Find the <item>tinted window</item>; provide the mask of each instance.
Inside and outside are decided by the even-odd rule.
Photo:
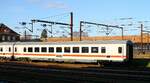
[[[47,48],[45,47],[41,47],[41,52],[47,52]]]
[[[17,47],[15,47],[15,52],[17,52]]]
[[[3,52],[3,48],[1,46],[0,51]]]
[[[122,47],[118,47],[118,53],[122,53]]]
[[[98,53],[98,47],[91,47],[91,53]]]
[[[9,52],[11,52],[11,47],[9,47]]]
[[[34,50],[35,52],[39,52],[39,47],[35,47]]]
[[[79,47],[73,47],[73,53],[79,53]]]
[[[32,47],[28,47],[28,52],[33,52],[33,48]]]
[[[23,51],[26,52],[26,48],[24,47]]]
[[[106,53],[106,48],[105,47],[101,47],[101,53]]]
[[[62,52],[62,47],[56,47],[56,52]]]
[[[64,47],[64,52],[66,53],[70,53],[70,47]]]
[[[49,52],[54,52],[54,47],[49,47]]]
[[[89,48],[87,47],[82,47],[82,53],[88,53],[89,52]]]

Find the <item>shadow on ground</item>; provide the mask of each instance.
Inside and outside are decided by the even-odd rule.
[[[122,68],[127,69],[125,68],[129,69],[127,68],[131,69],[135,70],[133,69],[138,70],[143,70],[147,69],[150,70],[150,59],[133,59],[131,62],[127,63],[119,63],[115,62],[107,63],[102,64],[105,65],[102,67],[106,68],[104,67],[109,68],[107,67],[117,68]]]

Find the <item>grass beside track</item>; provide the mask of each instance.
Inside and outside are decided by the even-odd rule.
[[[0,64],[7,63],[14,63],[15,64],[16,63],[17,64],[29,66],[33,66],[46,67],[62,68],[93,68],[106,67],[104,66],[108,67],[106,66],[115,67],[119,66],[124,67],[128,67],[135,68],[133,67],[140,68],[146,68],[150,69],[150,59],[133,59],[132,63],[129,63],[129,65],[123,64],[109,63],[105,64],[101,66],[102,65],[92,64],[78,63],[63,63],[49,62],[30,62],[16,61],[0,61]]]
[[[63,63],[45,62],[29,62],[9,61],[11,62],[8,61],[4,62],[0,62],[0,65],[4,65],[4,68],[1,68],[0,71],[0,80],[2,80],[11,81],[7,83],[150,83],[148,82],[143,82],[138,80],[134,80],[124,79],[121,80],[120,77],[115,79],[111,77],[112,78],[106,77],[100,77],[96,75],[79,74],[71,72],[70,73],[56,72],[50,72],[48,73],[43,71],[43,72],[34,71],[28,70],[17,70],[7,69],[7,65],[10,66],[8,65],[17,66],[15,65],[22,67],[20,66],[27,67],[32,67],[39,68],[39,71],[41,67],[48,68],[53,68],[73,70],[74,68],[76,71],[77,67],[79,69],[93,68],[95,69],[97,68],[99,69],[100,67],[98,65],[94,64],[81,64],[67,63]],[[133,70],[139,69],[137,68],[144,70],[142,69],[146,68],[150,69],[150,67],[147,65],[150,65],[150,59],[134,59],[130,66]],[[128,65],[127,67],[125,66],[121,67],[120,64],[109,64],[110,66],[113,65],[117,65],[115,66],[111,66],[114,68],[118,67],[122,69],[123,68],[128,68]],[[119,78],[120,80],[118,80]],[[105,66],[104,67],[105,69]]]
[[[150,68],[150,59],[134,59],[132,62],[131,66],[133,66],[141,68]]]
[[[0,61],[0,64],[5,64],[7,65],[11,64],[18,65],[31,66],[38,67],[51,68],[73,68],[74,69],[78,68],[82,68],[95,67],[93,68],[97,67],[101,67],[100,66],[96,64],[92,64],[88,63],[90,64],[80,63],[65,63],[51,62],[30,62],[16,61]]]
[[[45,64],[45,68],[46,67],[51,65],[46,65],[51,63],[42,63],[40,62],[35,63],[32,65],[30,65],[31,63],[15,62],[7,62],[5,63],[0,63],[2,66],[0,69],[0,80],[2,80],[11,81],[7,83],[150,83],[148,82],[144,82],[140,80],[135,80],[129,79],[118,77],[106,76],[100,75],[96,73],[82,73],[82,71],[83,70],[87,71],[86,68],[74,69],[75,68],[69,69],[64,68],[66,69],[64,70],[72,70],[74,71],[71,72],[63,72],[55,71],[50,71],[40,70],[42,69],[35,66],[42,66],[42,64]],[[86,64],[69,64],[61,63],[61,65],[79,65],[77,66],[81,65],[85,67]],[[26,67],[27,65],[29,69],[23,68],[20,67]],[[30,69],[30,67],[35,68],[37,68],[34,70]],[[79,70],[81,71],[80,73],[74,72],[72,72],[75,71],[79,71]],[[37,65],[37,63],[40,63],[40,65]],[[60,68],[56,70],[61,70]],[[52,63],[53,64],[58,64],[56,63]],[[15,68],[15,66],[17,67],[19,68]],[[52,69],[51,67],[50,69]]]

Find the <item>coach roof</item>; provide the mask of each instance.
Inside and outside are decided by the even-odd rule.
[[[0,43],[0,45],[14,45],[12,44],[19,45],[63,45],[61,44],[66,45],[70,45],[83,44],[128,44],[126,43],[132,44],[132,42],[128,40],[100,40],[98,41],[75,41],[61,42],[4,42]]]

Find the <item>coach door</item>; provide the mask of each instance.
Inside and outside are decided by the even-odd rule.
[[[14,55],[15,57],[15,52],[17,52],[17,47],[15,47],[16,43],[15,42],[12,46],[11,52],[12,54],[11,59],[14,60],[15,59]]]
[[[127,44],[127,55],[130,61],[131,60],[133,59],[133,45],[129,44]]]

